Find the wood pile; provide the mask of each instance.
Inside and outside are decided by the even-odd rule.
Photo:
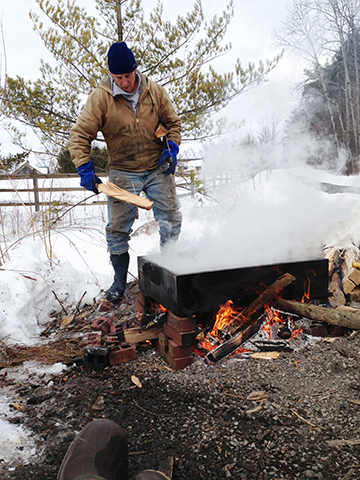
[[[358,248],[353,247],[348,249],[340,249],[332,248],[327,252],[326,257],[329,262],[329,302],[331,306],[336,307],[348,305],[357,307],[360,302],[360,253]]]

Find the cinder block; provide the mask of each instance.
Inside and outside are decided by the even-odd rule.
[[[109,335],[114,336],[118,335],[117,334],[117,332],[116,325],[114,323],[111,323],[110,326]]]
[[[105,339],[106,343],[109,344],[119,344],[119,339],[117,335],[107,335]]]
[[[164,324],[164,333],[170,338],[177,344],[181,346],[189,346],[194,344],[196,340],[197,333],[196,331],[190,332],[178,332],[173,328],[167,324]]]
[[[192,354],[192,347],[190,346],[181,346],[175,343],[171,338],[168,342],[168,346],[169,356],[172,358],[181,358],[190,357]]]
[[[102,333],[101,331],[98,331],[94,332],[89,332],[84,335],[82,341],[84,347],[89,346],[101,346],[102,338]]]
[[[100,305],[98,309],[99,312],[107,312],[113,310],[114,306],[109,302],[110,301],[104,300]]]
[[[196,330],[196,320],[192,318],[188,317],[179,317],[175,315],[171,312],[168,312],[167,323],[167,324],[178,332],[191,332]]]
[[[160,332],[158,336],[157,349],[158,353],[164,357],[168,350],[168,338],[165,334],[164,332]]]
[[[134,344],[125,342],[113,347],[112,346],[109,357],[109,361],[110,365],[114,365],[126,362],[135,359],[136,355],[136,348]]]
[[[93,330],[100,331],[104,334],[108,334],[110,330],[112,322],[111,319],[110,319],[106,317],[100,317],[94,321],[91,325],[91,327]]]

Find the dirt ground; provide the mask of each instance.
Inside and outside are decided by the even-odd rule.
[[[151,345],[138,347],[136,360],[96,371],[91,371],[76,363],[62,374],[41,380],[29,378],[27,383],[13,386],[17,400],[26,407],[25,411],[16,413],[13,422],[24,426],[32,432],[37,446],[37,457],[26,465],[18,465],[10,470],[3,462],[0,467],[0,479],[5,480],[36,480],[55,479],[63,457],[75,434],[95,417],[113,419],[127,431],[129,446],[130,477],[147,468],[157,469],[162,461],[170,457],[174,459],[173,480],[215,480],[231,478],[238,480],[283,479],[294,480],[313,479],[340,480],[360,478],[360,383],[359,379],[360,335],[349,333],[332,341],[319,341],[298,352],[282,352],[278,358],[272,360],[233,357],[214,365],[206,365],[200,357],[196,357],[194,364],[181,371],[173,371]],[[130,379],[133,375],[141,382],[141,388]],[[130,301],[130,310],[135,307]]]

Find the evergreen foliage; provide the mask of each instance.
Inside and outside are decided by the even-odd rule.
[[[21,165],[25,162],[28,156],[28,152],[22,152],[24,153],[10,154],[4,157],[0,156],[0,174],[10,174],[13,172]]]
[[[183,123],[183,136],[188,139],[202,139],[219,133],[223,127],[223,120],[213,124],[211,115],[226,106],[233,98],[266,80],[267,75],[277,64],[281,56],[243,66],[238,59],[231,73],[217,73],[213,61],[229,52],[231,43],[224,43],[227,28],[234,14],[233,0],[229,2],[222,14],[207,21],[204,16],[201,0],[196,0],[191,11],[177,18],[174,23],[164,20],[162,3],[158,2],[146,21],[141,0],[94,0],[98,15],[88,14],[87,10],[76,5],[76,0],[35,0],[41,13],[29,12],[35,30],[56,61],[56,67],[41,61],[40,78],[34,82],[18,77],[7,77],[5,86],[1,88],[2,112],[7,119],[17,121],[23,126],[30,127],[39,137],[46,153],[58,155],[66,146],[70,128],[77,118],[85,99],[102,77],[108,74],[106,56],[109,46],[115,41],[125,40],[133,50],[141,71],[166,88]],[[8,127],[19,146],[22,141],[21,130],[12,123]]]
[[[108,157],[107,150],[105,147],[101,149],[96,145],[91,149],[90,160],[93,161],[95,169],[98,175],[108,174]],[[58,172],[63,173],[78,173],[75,166],[71,159],[70,153],[68,149],[61,150],[58,160]]]

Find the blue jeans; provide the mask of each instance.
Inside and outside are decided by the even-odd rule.
[[[180,204],[176,194],[176,189],[173,175],[166,176],[163,172],[167,169],[167,165],[163,165],[152,170],[141,172],[131,172],[120,170],[111,169],[109,175],[109,181],[113,183],[121,188],[138,195],[143,191],[146,195],[148,199],[154,202],[153,209],[154,219],[159,222],[160,246],[162,250],[169,242],[178,240],[181,231],[182,215],[180,209]],[[137,207],[129,204],[123,201],[108,197],[108,223],[106,227],[106,238],[110,254],[117,255],[125,253],[129,247],[129,242],[133,224],[137,214]]]

